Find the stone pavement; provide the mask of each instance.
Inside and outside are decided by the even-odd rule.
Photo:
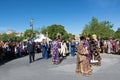
[[[5,65],[0,66],[0,80],[120,80],[120,55],[105,54],[101,54],[102,58],[102,65],[100,66],[94,66],[92,67],[93,71],[92,75],[86,77],[79,74],[75,73],[76,63],[76,56],[74,57],[68,56],[66,60],[65,58],[59,65],[53,65],[51,59],[52,58],[46,59],[48,60],[42,59],[41,58],[41,54],[39,53],[40,54],[36,54],[36,61],[30,64],[29,63],[29,58],[28,56],[13,60],[9,62],[4,64]]]

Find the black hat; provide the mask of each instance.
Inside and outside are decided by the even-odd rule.
[[[85,40],[85,38],[86,37],[82,36],[81,35],[80,40]]]

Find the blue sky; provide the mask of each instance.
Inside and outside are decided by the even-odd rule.
[[[79,34],[83,29],[86,23],[87,25],[90,20],[91,20],[92,16],[96,17],[99,21],[103,21],[107,20],[114,24],[113,30],[117,30],[118,27],[120,27],[120,0],[0,0],[0,32],[4,32],[10,29],[14,30],[18,32],[24,32],[26,29],[30,29],[29,23],[31,18],[34,18],[34,29],[36,29],[40,28],[44,26],[48,26],[54,24],[59,24],[63,25],[68,32],[75,34]]]

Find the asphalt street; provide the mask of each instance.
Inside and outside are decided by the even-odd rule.
[[[75,57],[69,56],[65,59],[61,61],[61,63],[57,65],[53,65],[52,63],[52,59],[50,58],[46,60],[41,58],[41,53],[37,54],[36,55],[36,61],[30,64],[29,61],[29,57],[27,56],[21,58],[15,59],[6,63],[5,64],[0,66],[0,80],[120,80],[120,55],[105,54],[101,54],[102,60],[102,65],[100,66],[92,66],[93,71],[92,74],[92,75],[87,76],[83,76],[80,74],[75,73],[76,63],[76,55]]]

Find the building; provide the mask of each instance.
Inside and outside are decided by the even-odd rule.
[[[80,40],[80,35],[78,34],[79,35],[75,35],[75,39],[78,43]]]
[[[5,33],[9,35],[10,34],[16,34],[14,35],[19,37],[24,35],[23,34],[22,32],[16,32],[12,30],[9,30]]]

